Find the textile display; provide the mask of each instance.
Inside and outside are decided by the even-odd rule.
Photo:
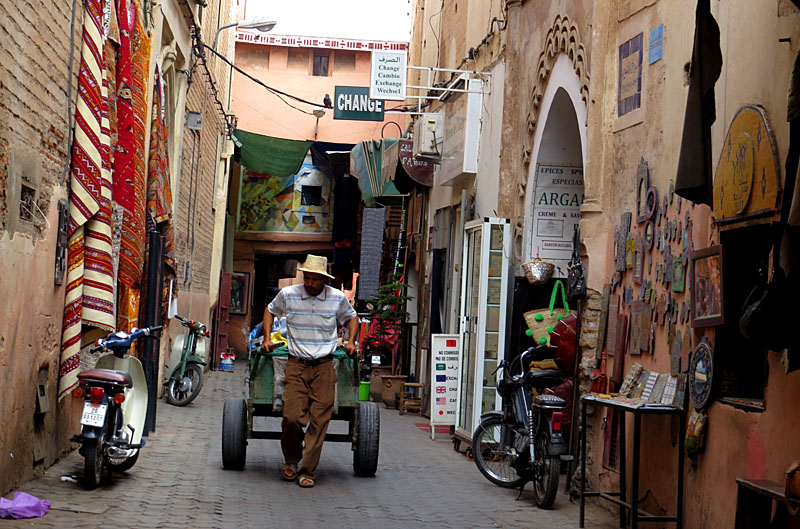
[[[135,327],[138,327],[139,310],[141,298],[141,289],[136,289],[119,282],[118,284],[117,329],[122,331],[129,332]]]
[[[159,231],[164,238],[164,261],[172,271],[170,275],[174,276],[177,271],[177,266],[174,249],[174,230],[172,224],[172,201],[167,143],[167,129],[165,121],[165,106],[162,76],[157,68],[154,77],[153,110],[151,121],[149,161],[147,184],[147,212],[151,216]]]
[[[141,285],[144,260],[145,230],[145,151],[144,144],[146,112],[146,91],[149,54],[149,39],[144,31],[137,4],[132,0],[120,0],[118,10],[120,34],[120,45],[117,72],[117,91],[118,141],[114,159],[114,180],[113,197],[125,210],[118,281],[137,290]]]
[[[78,102],[76,107],[75,134],[71,158],[69,240],[67,281],[60,365],[59,398],[63,397],[77,382],[82,324],[90,325],[110,330],[114,329],[114,284],[111,242],[111,204],[110,146],[107,95],[107,86],[104,79],[105,68],[102,20],[102,3],[98,0],[86,0],[85,5]]]

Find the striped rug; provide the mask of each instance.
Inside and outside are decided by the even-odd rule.
[[[110,201],[111,197],[110,148],[107,93],[104,77],[105,64],[102,20],[104,3],[100,0],[84,0],[85,9],[79,78],[79,96],[76,109],[75,132],[71,158],[72,166],[70,185],[70,237],[68,249],[68,266],[60,368],[59,399],[69,392],[77,383],[82,325],[114,330],[114,281],[111,254],[111,236]]]

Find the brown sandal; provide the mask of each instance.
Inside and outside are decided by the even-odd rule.
[[[285,481],[291,482],[297,479],[297,464],[285,464],[281,472],[281,478]]]
[[[314,487],[315,483],[314,479],[308,476],[300,476],[298,480],[298,485],[301,487],[306,488],[310,488]]]

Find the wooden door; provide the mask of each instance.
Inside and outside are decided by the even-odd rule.
[[[212,362],[211,369],[217,370],[221,359],[221,354],[227,350],[228,346],[228,338],[229,308],[231,296],[231,274],[221,271],[219,290],[219,294],[215,316],[213,341]]]

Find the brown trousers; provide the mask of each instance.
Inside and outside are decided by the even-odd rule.
[[[305,366],[290,358],[286,366],[284,382],[282,432],[281,445],[286,464],[297,464],[302,458],[302,465],[298,471],[298,475],[314,478],[314,471],[318,465],[324,440],[333,411],[336,376],[332,360],[313,366]],[[307,431],[303,431],[308,424]]]

